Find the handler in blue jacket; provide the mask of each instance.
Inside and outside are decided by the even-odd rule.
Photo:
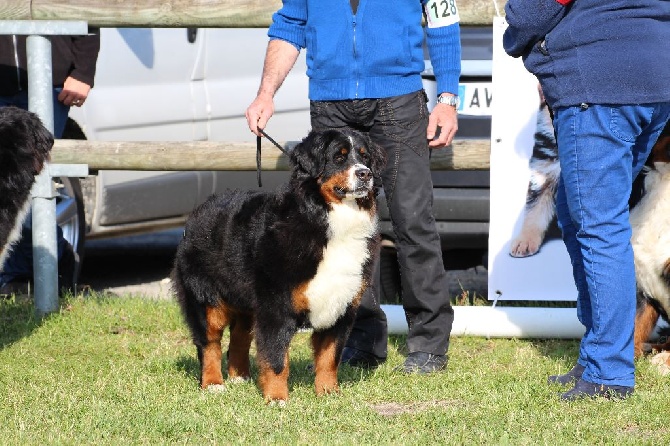
[[[409,328],[407,342],[409,354],[401,368],[405,373],[428,373],[445,369],[453,316],[442,258],[440,241],[432,210],[432,183],[429,166],[429,147],[440,148],[450,144],[457,130],[458,82],[460,71],[460,36],[458,11],[454,1],[419,0],[351,0],[284,0],[282,8],[273,15],[261,84],[257,96],[245,113],[252,133],[264,127],[274,112],[273,97],[297,59],[300,50],[305,48],[311,105],[311,125],[314,130],[336,127],[349,127],[366,133],[387,152],[388,160],[382,181],[395,232],[402,284],[402,298]],[[378,282],[363,297],[355,325],[342,355],[342,361],[354,366],[375,367],[387,357],[387,322],[379,305]],[[427,44],[437,82],[439,102],[429,115],[426,105],[427,97],[422,86],[421,73],[424,69],[422,15],[425,10]]]
[[[526,68],[538,78],[547,102],[553,112],[561,170],[561,176],[556,199],[557,215],[573,267],[573,274],[578,292],[577,315],[585,328],[576,365],[568,373],[549,377],[549,381],[566,385],[575,382],[574,387],[561,395],[564,401],[593,396],[625,398],[633,392],[635,380],[633,340],[636,305],[636,283],[631,238],[628,203],[633,180],[641,170],[670,113],[670,0],[509,0],[505,9],[509,26],[504,35],[504,48],[512,57],[522,56]]]

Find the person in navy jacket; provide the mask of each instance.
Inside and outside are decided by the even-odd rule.
[[[253,134],[259,135],[258,128],[264,128],[274,111],[273,97],[293,66],[301,50],[306,49],[312,129],[317,130],[335,127],[348,127],[365,133],[386,150],[388,162],[381,178],[395,233],[401,276],[402,298],[409,328],[407,342],[409,354],[400,369],[407,373],[431,373],[445,368],[453,317],[439,239],[432,210],[432,182],[430,172],[429,148],[439,148],[450,144],[457,130],[458,84],[460,72],[460,34],[458,10],[455,1],[418,0],[284,0],[282,8],[273,15],[261,84],[257,96],[245,113]],[[378,279],[363,297],[354,327],[342,355],[342,362],[355,366],[375,367],[387,357],[387,321],[379,304]],[[421,73],[424,69],[424,35],[437,81],[438,102],[430,114],[427,109],[427,97],[422,86]],[[421,24],[425,13],[426,29]]]
[[[522,58],[526,68],[538,78],[547,103],[552,111],[557,141],[561,173],[556,199],[556,209],[565,244],[570,255],[577,292],[577,315],[585,330],[575,366],[565,374],[550,376],[548,382],[575,385],[560,396],[564,401],[596,396],[625,398],[633,392],[635,381],[633,341],[636,300],[636,283],[631,238],[628,203],[633,181],[641,170],[670,113],[670,0],[509,0],[505,7],[507,26],[502,44],[509,55]]]

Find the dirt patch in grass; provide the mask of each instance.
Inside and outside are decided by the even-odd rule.
[[[369,405],[372,409],[380,415],[388,417],[405,414],[413,414],[435,408],[448,408],[461,407],[464,405],[462,402],[453,400],[436,400],[434,401],[428,401],[404,403],[391,402],[374,404]]]

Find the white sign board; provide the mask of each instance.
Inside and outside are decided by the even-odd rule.
[[[536,254],[521,256],[511,254],[518,242],[526,216],[526,198],[532,172],[529,164],[535,143],[535,134],[539,131],[540,95],[537,79],[526,70],[520,58],[515,59],[507,55],[502,48],[502,36],[507,25],[503,18],[495,18],[493,28],[493,69],[492,82],[497,100],[492,104],[490,229],[489,235],[488,296],[489,300],[530,300],[543,301],[576,300],[577,293],[572,277],[572,270],[568,254],[555,223],[555,217],[551,219],[554,231],[550,226]],[[553,213],[553,200],[549,205]]]

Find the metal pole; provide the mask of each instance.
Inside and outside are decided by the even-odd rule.
[[[0,21],[0,34],[14,34],[27,35],[28,109],[39,116],[44,126],[53,134],[54,130],[52,61],[51,52],[51,43],[45,35],[85,35],[88,31],[87,22],[49,21]],[[51,179],[50,164],[47,163],[32,189],[33,200],[32,205],[33,272],[36,314],[42,315],[58,310],[58,277],[56,211],[56,192]]]
[[[33,270],[36,312],[41,315],[58,310],[58,269],[56,218],[56,193],[47,164],[36,180],[33,190],[32,214]],[[51,54],[51,43],[46,37],[35,35],[27,36],[28,101],[30,110],[36,113],[41,119],[46,128],[53,134],[54,129],[52,71]]]

